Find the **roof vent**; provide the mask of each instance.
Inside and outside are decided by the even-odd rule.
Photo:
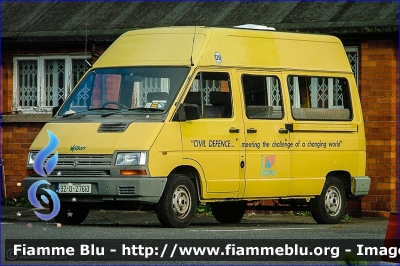
[[[269,27],[264,25],[250,24],[243,24],[245,25],[234,26],[234,28],[248,29],[263,30],[274,31],[277,30],[273,27]]]

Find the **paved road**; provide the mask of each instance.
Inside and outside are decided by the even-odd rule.
[[[335,225],[324,225],[316,224],[311,217],[304,217],[293,215],[272,214],[268,215],[262,214],[246,214],[241,223],[233,225],[220,224],[211,216],[200,215],[196,217],[190,227],[183,229],[162,228],[154,213],[137,211],[115,211],[93,210],[81,226],[63,226],[59,229],[53,221],[45,222],[32,215],[28,218],[23,218],[28,213],[20,212],[21,216],[3,221],[3,237],[24,238],[27,234],[32,238],[58,238],[68,231],[68,238],[82,238],[95,239],[100,238],[104,239],[113,238],[129,239],[136,238],[181,238],[185,239],[198,238],[247,238],[251,239],[258,238],[309,238],[313,239],[328,238],[336,238],[383,239],[387,224],[387,218],[353,218],[351,223],[342,223]],[[33,212],[29,210],[25,212]]]
[[[197,216],[190,227],[181,229],[162,228],[155,214],[151,212],[135,211],[113,211],[95,210],[91,212],[85,222],[79,226],[63,226],[59,227],[52,221],[47,222],[39,220],[30,209],[9,209],[3,212],[2,221],[2,246],[5,239],[41,239],[41,241],[52,239],[64,240],[83,239],[89,240],[96,239],[108,239],[112,240],[119,239],[125,241],[136,240],[140,239],[144,241],[157,239],[159,242],[184,239],[191,240],[185,244],[206,240],[208,244],[216,243],[221,240],[275,240],[282,244],[285,240],[296,239],[305,239],[305,244],[319,243],[323,245],[331,245],[348,242],[352,239],[377,240],[381,243],[384,239],[388,221],[387,218],[353,218],[351,222],[334,225],[324,225],[316,224],[311,217],[305,217],[287,214],[257,214],[247,213],[240,224],[231,225],[219,224],[212,216],[202,215]],[[296,265],[300,262],[292,261],[280,263]],[[236,263],[230,260],[229,264]],[[53,262],[60,265],[62,262]],[[183,262],[175,261],[174,264]],[[3,253],[3,264],[5,254]],[[274,260],[274,264],[279,263]],[[125,264],[130,262],[120,262]]]

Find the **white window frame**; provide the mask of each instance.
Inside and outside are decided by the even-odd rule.
[[[274,111],[275,110],[280,110],[283,108],[282,107],[279,103],[281,99],[280,85],[278,77],[274,76],[266,76],[266,80],[267,94],[268,98],[267,99],[268,106],[272,106]],[[277,94],[276,98],[272,97]]]
[[[41,56],[15,56],[13,59],[13,111],[21,111],[24,113],[30,113],[34,114],[41,113],[51,113],[53,106],[45,106],[46,102],[45,67],[45,60],[65,60],[64,72],[65,70],[64,86],[65,90],[64,94],[66,98],[72,90],[74,86],[72,78],[72,60],[77,59],[83,60],[88,59],[88,56],[82,55],[45,55]],[[19,73],[18,62],[25,60],[37,61],[37,106],[20,106],[19,103],[19,86],[18,88],[19,80]]]
[[[299,88],[298,77],[296,76],[292,76],[293,80],[293,85],[292,83],[293,89],[293,97],[292,101],[293,103],[292,108],[299,108],[301,107],[300,102],[300,93]],[[289,86],[291,85],[290,83]]]

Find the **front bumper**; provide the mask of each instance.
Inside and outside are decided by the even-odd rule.
[[[88,177],[82,178],[68,178],[67,181],[65,177],[60,178],[56,177],[26,177],[24,180],[24,185],[25,191],[28,191],[31,185],[37,181],[42,180],[48,181],[51,185],[42,185],[41,187],[55,191],[59,197],[61,201],[71,201],[91,203],[92,202],[123,201],[133,201],[147,203],[157,203],[163,193],[167,180],[166,176],[157,178],[153,177],[141,177],[129,178],[125,177],[115,178],[92,178]],[[91,184],[91,193],[59,193],[57,190],[59,183],[76,183]],[[36,192],[37,195],[45,195],[46,191],[42,189],[38,189]]]

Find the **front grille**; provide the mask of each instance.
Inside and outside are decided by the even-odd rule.
[[[136,186],[126,186],[122,187],[118,187],[118,194],[121,195],[134,195],[136,194],[135,187]]]
[[[62,154],[58,156],[58,159],[57,166],[73,166],[75,161],[79,166],[111,166],[112,156],[113,155],[66,155]]]
[[[74,171],[68,170],[58,170],[60,171],[55,170],[48,176],[53,177],[75,177],[79,176],[84,177],[92,177],[94,176],[99,177],[103,177],[110,176],[110,171],[92,170],[78,170]]]
[[[111,176],[110,168],[112,167],[112,159],[113,155],[104,155],[82,154],[59,154],[57,163],[55,169],[47,176],[52,177],[107,177]],[[46,165],[49,158],[46,158],[44,165]]]

